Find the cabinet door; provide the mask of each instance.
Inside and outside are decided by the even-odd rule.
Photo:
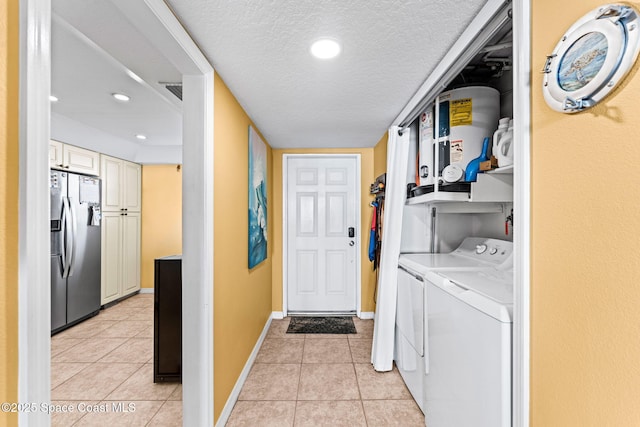
[[[104,212],[115,211],[120,212],[123,207],[123,196],[121,191],[123,171],[123,161],[119,159],[111,157],[105,155],[101,155],[102,198],[102,211]]]
[[[99,153],[89,150],[65,144],[63,145],[63,160],[64,168],[69,171],[93,175],[99,175],[100,170]]]
[[[63,152],[62,154],[64,144],[58,141],[50,140],[49,147],[49,164],[50,168],[54,168],[59,169],[63,168]]]
[[[122,275],[123,279],[122,286],[122,297],[140,289],[140,235],[141,231],[140,227],[141,223],[140,213],[128,212],[122,216],[123,220],[123,228]]]
[[[129,212],[141,212],[141,165],[134,163],[124,161],[124,180],[123,184],[124,186],[123,191],[124,195],[123,206]]]
[[[122,248],[122,232],[123,224],[121,212],[103,212],[101,228],[102,226],[101,261],[101,304],[103,305],[116,299],[121,296],[120,287],[122,279],[122,256],[121,252]]]

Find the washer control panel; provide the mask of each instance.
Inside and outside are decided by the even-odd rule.
[[[459,255],[481,260],[497,265],[502,263],[511,257],[513,250],[513,242],[490,238],[467,237],[454,252]]]

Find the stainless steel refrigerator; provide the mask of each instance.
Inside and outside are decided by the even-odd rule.
[[[98,313],[100,309],[101,293],[101,229],[100,178],[87,176],[51,169],[50,174],[51,222],[51,330],[53,334]]]

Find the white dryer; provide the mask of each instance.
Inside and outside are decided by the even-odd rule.
[[[424,409],[426,426],[433,427],[466,426],[487,427],[511,427],[512,382],[511,378],[512,354],[513,269],[504,265],[498,268],[473,271],[456,270],[428,272],[425,277],[425,302],[427,314],[425,320],[425,380]]]
[[[474,271],[492,269],[498,265],[511,262],[512,242],[494,239],[470,237],[465,239],[457,249],[450,253],[440,254],[427,253],[411,254],[401,254],[399,258],[398,285],[394,360],[405,383],[421,410],[425,412],[424,404],[425,376],[425,324],[426,318],[424,277],[428,272],[453,270],[464,271]]]

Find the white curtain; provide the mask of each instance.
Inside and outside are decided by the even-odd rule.
[[[390,371],[393,367],[397,288],[397,274],[402,222],[403,209],[406,199],[406,180],[410,140],[410,129],[407,129],[399,136],[399,128],[394,126],[389,129],[387,149],[387,169],[382,237],[382,243],[376,307],[371,361],[376,371]]]

